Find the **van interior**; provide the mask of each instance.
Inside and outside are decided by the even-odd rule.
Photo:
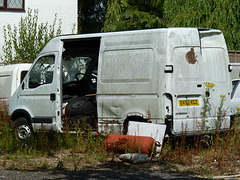
[[[64,51],[62,55],[62,89],[63,115],[64,127],[74,128],[78,125],[86,125],[91,127],[94,129],[96,128],[97,118],[96,91],[97,93],[97,75],[98,59],[100,43],[100,38],[93,38],[89,39],[80,39],[68,40],[64,41]]]

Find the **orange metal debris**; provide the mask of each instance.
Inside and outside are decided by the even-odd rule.
[[[136,136],[112,134],[106,137],[104,144],[105,142],[105,150],[107,151],[111,151],[119,153],[126,153],[128,150],[132,152],[143,153],[150,155],[153,149],[155,144],[155,140],[151,137]]]

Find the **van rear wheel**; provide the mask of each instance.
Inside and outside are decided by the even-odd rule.
[[[17,119],[13,122],[14,132],[15,136],[18,141],[25,142],[30,142],[33,136],[33,132],[31,127],[28,122],[26,118],[22,117],[21,117]]]

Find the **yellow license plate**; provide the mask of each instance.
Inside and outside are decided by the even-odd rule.
[[[198,99],[193,99],[191,100],[178,100],[179,106],[198,106],[199,104],[199,103]]]

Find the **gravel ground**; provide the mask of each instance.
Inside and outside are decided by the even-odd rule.
[[[163,180],[170,179],[175,179],[200,180],[205,178],[202,178],[187,176],[169,172],[155,171],[151,171],[136,173],[126,173],[118,172],[108,169],[103,170],[81,171],[33,171],[29,172],[10,170],[4,170],[0,171],[0,179],[17,180],[24,180],[28,179],[35,180],[44,180],[48,179],[63,180],[67,179],[69,180],[82,179],[93,180],[102,179],[106,179],[110,180],[117,179],[123,180],[128,179],[140,180],[147,179],[159,179],[157,180],[165,179]]]
[[[239,168],[239,164],[235,164],[231,161],[231,165],[225,163],[221,170],[220,172],[216,167],[215,163],[205,166],[196,162],[187,165],[173,164],[162,164],[158,161],[154,159],[145,163],[136,164],[122,161],[117,158],[119,156],[114,156],[103,162],[99,162],[84,154],[73,154],[67,151],[55,153],[54,156],[40,156],[32,157],[26,156],[3,155],[0,159],[0,179],[17,180],[38,180],[53,179],[60,180],[71,179],[69,180],[78,179],[96,180],[99,179],[110,179],[108,180],[118,179],[122,180],[131,179],[143,180],[148,179],[187,179],[196,180],[207,179],[199,176],[199,174],[207,174],[215,176],[213,179],[223,179],[240,180]],[[233,172],[231,168],[236,169]]]

